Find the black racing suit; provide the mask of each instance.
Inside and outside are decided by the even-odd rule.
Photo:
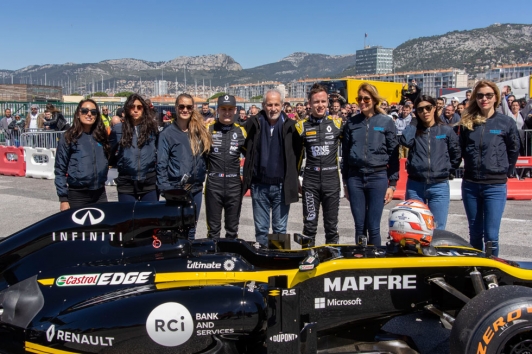
[[[205,207],[208,231],[208,238],[219,238],[221,231],[221,223],[222,209],[225,209],[225,229],[227,238],[236,238],[238,235],[238,230],[241,202],[242,184],[240,176],[240,156],[245,147],[246,132],[244,128],[236,123],[229,125],[224,125],[217,121],[208,125],[209,132],[212,136],[212,145],[209,154],[207,180],[205,191]]]
[[[323,215],[326,243],[331,244],[338,243],[339,239],[338,230],[338,220],[340,197],[340,180],[338,168],[338,157],[339,143],[342,133],[342,119],[327,117],[320,119],[312,117],[298,121],[296,127],[302,138],[306,157],[306,165],[304,170],[302,190],[303,198],[303,213],[304,223],[303,234],[311,237],[315,240],[317,229],[320,203],[323,207]],[[309,246],[314,246],[315,241]]]

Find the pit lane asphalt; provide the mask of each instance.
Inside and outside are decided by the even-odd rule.
[[[49,180],[4,176],[0,176],[0,237],[5,237],[59,211],[59,204],[53,180]],[[500,232],[500,257],[515,260],[525,260],[532,261],[532,245],[530,241],[532,234],[532,201],[507,201]],[[383,329],[395,333],[409,335],[416,341],[421,353],[441,354],[449,352],[448,343],[449,330],[442,329],[434,315],[416,314],[392,320]],[[468,226],[462,201],[451,201],[446,229],[468,239]],[[339,223],[340,243],[354,243],[354,224],[347,199],[342,199],[340,205]],[[251,199],[246,197],[243,203],[239,231],[240,237],[250,241],[254,240],[254,231]],[[300,202],[291,205],[287,233],[302,232],[302,207]],[[399,202],[394,200],[384,210],[381,222],[381,233],[385,242],[389,210]],[[202,208],[198,224],[196,238],[206,237],[206,228],[204,208]],[[320,216],[317,239],[317,245],[324,244],[323,224]],[[106,187],[109,201],[117,201],[116,187]]]

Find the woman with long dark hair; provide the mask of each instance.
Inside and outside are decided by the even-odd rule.
[[[459,138],[464,164],[464,175],[462,185],[462,196],[469,226],[470,241],[471,245],[483,251],[485,242],[492,242],[492,252],[496,257],[499,252],[499,230],[507,196],[507,178],[513,174],[519,153],[519,135],[515,122],[512,118],[495,111],[501,101],[501,94],[497,85],[490,81],[482,80],[475,85],[469,106],[463,112],[459,127]]]
[[[118,202],[139,201],[158,201],[156,186],[157,141],[158,129],[154,115],[144,99],[139,94],[131,94],[125,102],[125,117],[123,122],[113,126],[110,136],[111,156],[111,162],[116,165],[118,172],[118,178],[116,178],[118,197]]]
[[[105,190],[105,183],[107,179],[108,168],[109,146],[107,134],[96,102],[91,99],[85,99],[80,102],[75,110],[72,127],[67,130],[62,137],[57,147],[55,167],[55,183],[60,202],[60,211],[66,210],[72,207],[77,207],[95,203],[108,202]]]
[[[182,189],[189,191],[196,205],[196,220],[198,219],[201,206],[203,185],[206,175],[206,155],[210,149],[212,143],[211,136],[204,124],[202,116],[195,107],[193,97],[184,93],[177,97],[175,105],[177,116],[174,122],[162,131],[159,136],[157,154],[157,186],[162,193],[169,190]],[[191,240],[195,238],[196,229],[192,228],[188,235]]]
[[[357,244],[361,237],[367,237],[368,243],[377,246],[381,246],[380,223],[384,205],[392,200],[399,174],[398,141],[396,135],[396,128],[393,119],[386,115],[380,105],[383,100],[374,86],[368,83],[362,83],[359,88],[357,99],[361,113],[349,118],[344,126],[342,145],[343,154],[342,179],[347,190],[346,197],[350,202],[351,209],[355,222],[355,235]]]
[[[458,138],[452,127],[445,124],[437,117],[436,100],[430,96],[421,95],[414,104],[417,116],[417,125],[407,125],[400,137],[400,144],[409,149],[407,167],[408,177],[406,191],[406,200],[413,199],[426,203],[434,216],[435,228],[445,230],[450,200],[449,179],[453,177],[461,161],[461,153]]]

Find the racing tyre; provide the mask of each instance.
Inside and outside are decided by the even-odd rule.
[[[473,246],[461,237],[451,232],[444,230],[434,230],[431,243],[432,246],[461,246],[473,248]]]
[[[484,291],[467,303],[461,311],[454,322],[450,337],[450,354],[456,354],[482,353],[489,354],[519,354],[532,353],[532,289],[520,286],[503,286]]]

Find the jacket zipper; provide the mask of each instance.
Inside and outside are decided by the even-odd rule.
[[[134,129],[135,129],[136,141],[136,146],[138,153],[137,155],[138,159],[137,177],[137,181],[139,180],[140,170],[140,157],[141,153],[138,142],[138,137],[137,126],[135,126]]]
[[[368,144],[369,126],[369,118],[365,118],[366,128],[365,144],[364,147],[364,163],[367,163],[367,152]]]
[[[427,180],[427,184],[430,183],[430,176],[431,160],[430,162],[431,156],[431,129],[429,126],[428,131],[428,169]]]
[[[480,167],[481,163],[482,147],[482,141],[486,124],[483,124],[481,134],[479,146],[478,164],[477,167],[477,179],[481,178],[480,177]]]
[[[95,183],[95,189],[98,189],[98,183],[99,177],[97,174],[96,157],[96,153],[94,147],[94,142],[92,138],[92,136],[89,136],[90,141],[93,154],[93,163],[94,169]]]

